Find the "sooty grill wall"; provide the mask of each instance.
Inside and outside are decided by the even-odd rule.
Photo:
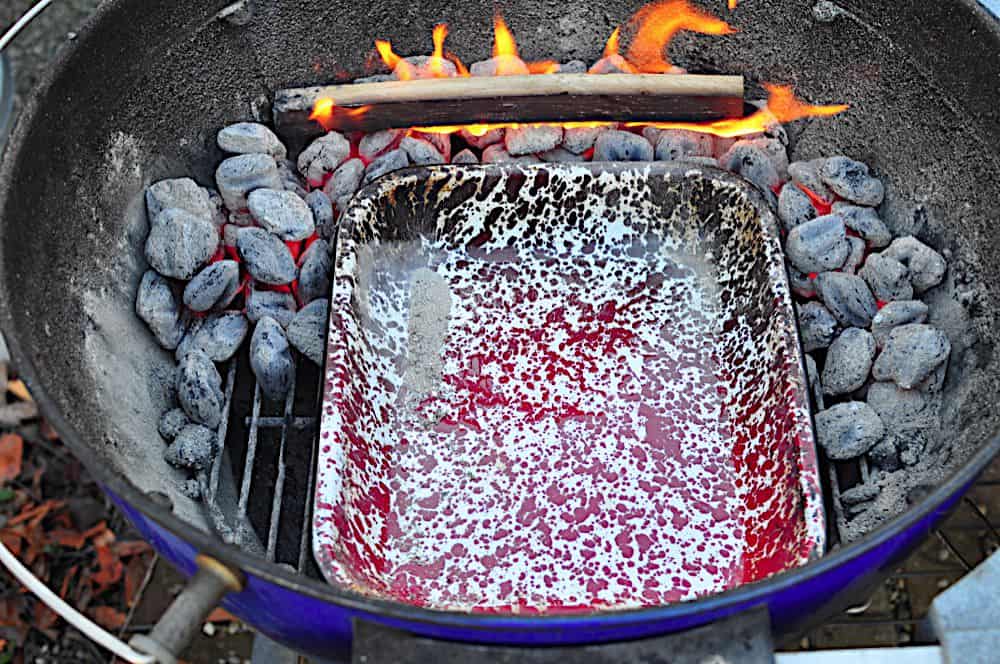
[[[143,186],[158,179],[192,174],[206,184],[221,156],[214,141],[222,125],[251,117],[275,89],[360,76],[375,37],[391,38],[398,53],[426,53],[433,24],[445,20],[450,26],[449,48],[469,62],[489,56],[492,5],[378,0],[365,7],[323,0],[253,3],[248,22],[216,19],[225,3],[181,0],[154,8],[137,1],[108,1],[76,42],[93,57],[53,71],[50,87],[21,119],[23,147],[1,186],[11,186],[3,217],[0,295],[9,308],[11,330],[44,386],[90,448],[74,450],[126,475],[143,490],[169,493],[178,514],[198,524],[199,508],[181,495],[163,458],[155,422],[165,406],[172,365],[133,313],[135,287],[143,271],[141,246],[148,230],[142,203]],[[994,354],[999,263],[995,200],[1000,199],[1000,164],[993,148],[1000,143],[1000,115],[993,90],[983,83],[1000,78],[997,27],[981,9],[964,1],[948,7],[928,0],[904,5],[852,2],[820,21],[811,2],[746,3],[727,18],[740,32],[726,37],[679,36],[672,46],[673,61],[695,72],[745,73],[749,81],[791,82],[802,97],[815,102],[851,102],[851,110],[840,117],[790,126],[793,160],[845,153],[873,165],[889,192],[881,214],[895,233],[911,232],[941,250],[951,251],[950,274],[938,297],[962,323],[956,291],[971,293],[972,329],[979,341],[972,349],[963,324],[956,324],[944,415],[953,439],[966,438],[970,450],[996,428],[989,400],[997,392],[1000,364]],[[612,29],[642,3],[631,2],[615,7],[589,0],[570,3],[521,1],[498,3],[527,59],[595,60]]]

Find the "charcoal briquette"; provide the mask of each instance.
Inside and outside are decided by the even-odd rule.
[[[192,350],[198,350],[204,353],[214,362],[223,362],[229,360],[239,348],[248,333],[249,325],[247,318],[241,311],[213,314],[194,320],[176,351],[176,356],[179,361]]]
[[[251,340],[250,355],[250,364],[259,386],[266,397],[273,400],[284,400],[294,380],[295,370],[289,344],[284,331],[274,319],[266,316],[258,321]]]
[[[643,136],[619,130],[610,130],[600,134],[596,139],[594,145],[593,161],[598,162],[621,161],[639,162],[644,161],[652,161],[654,157],[654,148]]]
[[[879,249],[888,245],[892,241],[892,236],[886,225],[882,222],[874,208],[854,205],[841,201],[833,203],[832,212],[843,217],[846,227],[855,232],[873,248]]]
[[[818,275],[816,281],[817,291],[825,306],[843,326],[867,328],[877,311],[877,303],[866,283],[860,277],[840,272],[825,272]]]
[[[876,352],[876,345],[873,336],[866,330],[858,328],[847,328],[833,341],[828,350],[822,374],[823,393],[833,396],[848,394],[862,387],[868,378]]]
[[[193,180],[189,178],[178,178],[159,181],[147,187],[145,195],[148,217],[152,225],[160,214],[168,209],[178,209],[183,210],[197,217],[212,219],[214,210],[206,190],[201,187]]]
[[[256,323],[266,316],[273,319],[283,328],[289,324],[295,315],[297,308],[295,299],[290,293],[257,289],[250,289],[247,298],[246,313],[247,317],[252,323]]]
[[[306,196],[305,201],[312,213],[316,229],[320,237],[328,241],[332,239],[335,235],[335,214],[332,199],[323,191],[318,189],[311,192]]]
[[[808,302],[797,306],[797,315],[801,340],[805,352],[826,348],[830,345],[835,337],[837,328],[837,321],[826,307],[821,302]]]
[[[268,285],[281,285],[290,283],[296,276],[296,265],[289,248],[276,236],[260,228],[242,228],[237,235],[237,251],[247,271],[255,279]]]
[[[317,299],[329,296],[330,286],[330,274],[332,263],[330,246],[326,241],[319,239],[312,243],[300,259],[300,266],[298,280],[298,293],[300,302],[304,305]]]
[[[445,158],[437,148],[430,141],[410,136],[406,136],[400,142],[399,147],[407,153],[410,163],[417,165],[435,165],[445,163]]]
[[[881,254],[870,254],[857,274],[862,277],[869,286],[876,299],[883,302],[912,299],[914,291],[909,279],[909,273],[907,267],[898,261]]]
[[[403,134],[403,130],[399,129],[385,129],[366,134],[360,139],[358,150],[359,155],[365,160],[370,162],[396,145]]]
[[[867,403],[852,401],[837,404],[815,415],[817,443],[822,447],[831,460],[843,461],[859,457],[867,452],[881,440],[885,434],[884,424],[875,411]]]
[[[210,264],[199,272],[186,286],[183,293],[184,304],[193,311],[204,312],[214,308],[224,308],[230,304],[238,290],[240,285],[239,264],[233,260],[223,260]]]
[[[178,400],[184,411],[192,421],[214,429],[220,423],[224,400],[221,376],[209,356],[199,349],[193,349],[185,354],[180,360],[177,375],[177,388]]]
[[[216,171],[216,184],[226,206],[233,213],[247,208],[247,195],[254,190],[262,188],[282,189],[283,185],[276,161],[271,155],[259,154],[247,154],[228,158],[222,162]]]
[[[267,154],[277,159],[285,159],[287,155],[287,150],[278,137],[265,125],[252,122],[239,122],[223,128],[217,135],[217,144],[223,151],[236,154]]]
[[[785,252],[790,262],[803,273],[827,271],[842,267],[850,252],[850,246],[847,240],[846,229],[842,219],[835,215],[824,215],[798,225],[789,231],[786,241]]]
[[[363,182],[367,184],[388,173],[404,168],[409,165],[409,160],[405,151],[398,149],[394,149],[383,154],[373,161],[365,168]]]
[[[337,132],[329,132],[315,140],[301,152],[297,162],[298,169],[311,185],[318,186],[324,182],[328,173],[332,173],[350,156],[351,144],[343,135]]]
[[[325,299],[317,299],[302,308],[287,327],[287,339],[300,352],[314,363],[322,367],[324,362],[329,301]]]
[[[257,189],[248,195],[248,206],[252,215],[261,227],[285,241],[301,241],[311,236],[315,230],[315,224],[311,210],[302,198],[290,191],[270,189]]]
[[[924,382],[935,377],[935,372],[947,362],[951,348],[947,336],[939,330],[929,325],[916,323],[908,323],[892,329],[887,336],[884,349],[875,362],[873,368],[873,377],[879,381],[891,381],[903,389],[910,390],[925,387]],[[931,386],[936,386],[936,379]]]
[[[562,141],[564,131],[561,127],[550,125],[526,125],[507,129],[504,138],[504,144],[508,153],[515,157],[543,152],[553,149]]]
[[[565,129],[563,136],[561,147],[576,154],[581,154],[593,147],[597,137],[609,129],[609,127],[575,127]]]
[[[178,208],[171,208],[162,212],[157,218],[157,222],[153,224],[145,245],[145,255],[151,267],[164,276],[185,280],[190,279],[214,254],[219,242],[219,233],[208,217],[197,216]]]
[[[149,270],[143,276],[139,285],[136,301],[136,313],[147,325],[163,349],[171,350],[175,349],[183,337],[185,329],[185,319],[182,311],[180,299],[169,281],[153,270]]]
[[[191,423],[185,412],[180,408],[174,408],[165,412],[161,417],[158,423],[158,432],[166,441],[172,441],[178,436],[182,429]]]
[[[190,424],[182,429],[164,453],[164,459],[171,465],[178,468],[195,471],[205,470],[211,466],[216,454],[216,435],[212,428],[196,424]]]
[[[687,130],[665,130],[659,132],[655,144],[655,160],[680,160],[685,157],[692,157],[696,156],[707,157],[713,157],[713,140],[711,135]]]
[[[474,165],[479,163],[479,159],[474,152],[469,149],[464,149],[454,155],[451,161],[452,164],[461,164]]]
[[[345,196],[351,196],[359,189],[365,170],[365,164],[360,158],[353,158],[344,162],[333,174],[324,186],[323,191],[334,202]]]
[[[827,158],[819,172],[824,183],[837,194],[843,198],[861,205],[870,206],[877,206],[882,202],[884,195],[884,188],[882,182],[877,178],[871,176],[867,165],[841,155]]]
[[[794,228],[817,217],[818,213],[808,196],[798,187],[791,183],[788,183],[782,188],[778,197],[778,215],[786,231],[790,231]]]
[[[927,319],[929,309],[928,305],[918,300],[906,300],[889,302],[879,310],[872,320],[871,329],[877,345],[880,348],[884,347],[885,341],[892,329],[901,325],[912,323],[924,323]]]
[[[912,236],[907,236],[896,239],[882,252],[884,256],[897,260],[908,268],[910,281],[915,292],[919,294],[941,283],[947,268],[947,264],[944,258],[940,254]]]

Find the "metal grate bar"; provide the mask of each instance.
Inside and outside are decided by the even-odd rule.
[[[281,431],[280,438],[277,475],[272,503],[270,523],[268,533],[267,556],[269,561],[274,561],[283,500],[286,470],[285,457],[285,451],[288,435],[288,425],[291,420],[294,403],[296,382],[294,380],[285,400],[284,414],[280,426]]]

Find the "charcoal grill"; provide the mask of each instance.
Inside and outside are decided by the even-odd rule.
[[[165,365],[131,310],[140,268],[132,259],[142,238],[141,191],[149,181],[190,173],[207,182],[220,156],[211,140],[219,127],[266,106],[267,94],[284,87],[328,82],[335,70],[359,71],[371,34],[400,34],[399,51],[421,52],[427,27],[449,19],[455,51],[485,56],[488,47],[480,27],[489,23],[489,9],[434,2],[415,7],[384,0],[362,10],[327,2],[238,3],[182,1],[152,8],[137,0],[109,0],[49,74],[16,127],[0,173],[0,320],[18,365],[48,418],[154,547],[188,574],[199,551],[247,574],[246,589],[225,599],[226,607],[274,639],[323,656],[346,652],[357,624],[374,623],[433,638],[523,646],[612,642],[677,632],[763,606],[775,637],[788,638],[860,599],[957,504],[960,496],[1000,448],[1000,424],[989,399],[1000,382],[1000,362],[994,352],[1000,259],[992,216],[1000,182],[1000,163],[990,147],[1000,142],[1000,114],[992,90],[978,83],[1000,76],[1000,28],[979,6],[967,0],[946,6],[929,1],[900,6],[845,1],[830,24],[814,20],[811,1],[742,4],[732,21],[741,31],[730,39],[708,42],[685,36],[676,42],[674,60],[694,71],[743,72],[750,80],[787,79],[806,97],[850,99],[855,109],[839,123],[798,125],[792,133],[794,154],[801,158],[844,151],[875,165],[895,196],[884,207],[886,220],[952,252],[960,269],[988,286],[975,314],[981,344],[957,369],[971,372],[951,401],[955,437],[977,448],[957,473],[915,500],[911,509],[881,529],[798,570],[695,602],[617,613],[597,612],[558,617],[484,616],[417,609],[336,590],[314,578],[306,551],[308,499],[311,458],[309,387],[300,384],[290,406],[255,400],[238,364],[232,371],[227,463],[221,462],[202,482],[218,510],[208,518],[167,481],[153,427],[164,396],[145,376],[157,376]],[[562,9],[515,0],[502,6],[528,56],[595,59],[603,38],[640,3],[608,9],[586,0]]]

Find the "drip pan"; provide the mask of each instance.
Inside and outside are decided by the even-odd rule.
[[[760,195],[742,180],[712,168],[664,162],[650,164],[434,167],[397,172],[362,190],[339,223],[314,516],[314,553],[327,580],[378,596],[434,608],[498,612],[551,612],[658,605],[718,592],[806,562],[822,552],[825,527],[803,366],[775,219]]]

